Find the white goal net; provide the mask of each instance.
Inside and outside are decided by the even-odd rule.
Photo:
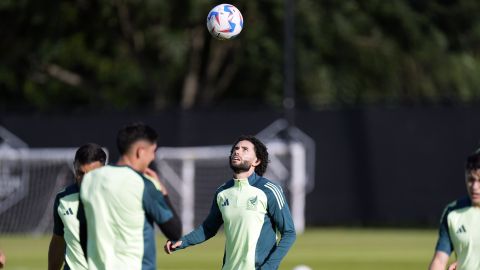
[[[52,148],[38,149],[30,148],[19,139],[0,126],[0,233],[49,233],[53,225],[53,206],[55,195],[62,189],[73,182],[73,171],[72,164],[76,148]],[[228,156],[231,148],[231,145],[215,146],[159,148],[155,165],[161,177],[166,183],[172,202],[179,212],[183,222],[183,231],[188,232],[201,223],[209,212],[215,190],[232,176],[228,163]],[[289,141],[282,140],[279,135],[286,127],[285,121],[278,120],[256,136],[268,146],[270,161],[265,177],[280,184],[283,188],[288,200],[297,231],[301,233],[305,226],[305,197],[307,192],[313,188],[314,180],[315,145],[311,139],[296,128],[289,129]]]
[[[72,167],[72,163],[76,149],[72,148],[62,149],[30,149],[26,148],[18,149],[11,148],[7,146],[0,146],[0,232],[5,233],[44,233],[51,229],[53,222],[53,200],[56,194],[62,188],[69,184],[73,181]]]
[[[160,173],[162,180],[166,182],[172,202],[182,219],[184,233],[188,232],[201,223],[207,215],[210,209],[216,189],[232,176],[228,161],[231,145],[222,146],[184,147],[163,147],[158,149],[156,163],[157,169]],[[313,188],[314,143],[297,129],[292,130],[291,134],[294,138],[288,142],[278,139],[278,131],[284,129],[284,122],[276,122],[257,136],[267,145],[269,153],[270,163],[266,172],[265,177],[281,185],[288,199],[297,232],[302,233],[305,227],[305,197],[307,192]]]

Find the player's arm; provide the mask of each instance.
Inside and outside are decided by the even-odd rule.
[[[50,242],[48,254],[48,269],[51,270],[60,270],[63,264],[64,260],[64,254],[66,245],[63,237],[55,234],[53,234]]]
[[[48,254],[48,270],[60,270],[63,264],[64,260],[65,249],[66,245],[63,236],[63,231],[64,227],[59,215],[57,211],[59,203],[59,199],[57,196],[54,203],[53,213],[53,217],[54,223],[53,232],[49,247]]]
[[[286,200],[282,190],[280,187],[269,182],[266,186],[268,189],[267,198],[268,202],[267,211],[269,216],[273,218],[273,221],[277,231],[281,234],[281,238],[274,250],[266,260],[260,269],[278,269],[281,261],[284,258],[296,239],[296,233],[292,217]]]
[[[169,236],[175,235],[178,229],[182,227],[181,221],[172,204],[168,195],[168,192],[165,185],[163,184],[158,175],[153,169],[147,168],[142,174],[149,180],[151,180],[155,187],[163,194],[163,198],[165,202],[173,214],[173,218],[163,224],[159,224],[160,229],[165,236],[171,235]],[[177,240],[181,235],[179,233]]]
[[[79,222],[79,239],[80,243],[85,259],[88,260],[87,247],[87,226],[85,212],[83,203],[81,199],[79,199],[79,203],[77,213],[77,218]]]
[[[6,257],[2,250],[0,250],[0,268],[3,268],[5,266],[6,262]]]
[[[149,216],[152,217],[155,222],[168,239],[176,240],[180,239],[181,235],[182,225],[178,215],[174,211],[172,206],[171,208],[171,203],[168,204],[166,200],[164,195],[158,190],[150,180],[144,178],[145,187],[143,199],[143,205],[144,209]]]
[[[184,236],[177,242],[168,240],[164,248],[165,252],[169,254],[177,250],[186,248],[193,245],[199,244],[215,236],[223,222],[222,216],[217,204],[216,199],[218,192],[218,190],[214,197],[210,211],[207,217],[202,224],[193,231]]]
[[[451,264],[448,268],[448,270],[457,270],[457,267],[458,261],[455,261],[455,262]]]
[[[448,215],[450,212],[450,208],[451,207],[447,206],[444,211],[442,215],[439,230],[439,234],[436,246],[434,255],[429,266],[429,270],[436,270],[438,269],[445,270],[448,264],[449,257],[453,250],[453,245],[450,238],[448,224]]]
[[[429,267],[429,270],[445,270],[450,256],[446,253],[442,251],[436,251],[433,257]]]
[[[159,226],[161,230],[168,239],[176,240],[180,239],[182,231],[181,232],[182,226],[182,225],[181,221],[172,204],[168,195],[165,195],[164,198],[165,202],[171,211],[173,215],[171,219],[164,223],[159,225]]]

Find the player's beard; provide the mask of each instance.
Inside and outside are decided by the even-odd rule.
[[[231,160],[230,161],[230,167],[236,175],[240,173],[249,171],[251,164],[247,161],[241,161],[240,164],[233,164]]]

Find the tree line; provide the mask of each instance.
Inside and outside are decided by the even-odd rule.
[[[0,2],[0,110],[140,110],[145,109],[155,111],[171,108],[191,109],[218,106],[238,106],[282,108],[283,81],[285,1],[264,0],[256,1],[230,1],[242,11],[245,22],[243,31],[235,40],[217,41],[209,36],[205,24],[207,13],[218,1],[194,0],[167,1],[145,0],[116,0],[106,1],[76,0],[63,1],[55,0],[5,0]],[[388,0],[356,0],[346,1],[324,0],[298,0],[294,2],[295,26],[294,57],[296,99],[298,105],[316,109],[347,106],[449,104],[476,103],[480,97],[480,1],[472,0]]]

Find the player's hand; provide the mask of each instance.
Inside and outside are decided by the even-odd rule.
[[[168,240],[165,245],[164,248],[164,249],[167,254],[171,254],[177,248],[182,244],[182,241],[178,241],[174,243],[172,241]]]
[[[455,262],[451,264],[448,268],[448,270],[456,270],[457,268],[457,262]]]
[[[5,266],[6,258],[4,253],[0,250],[0,268],[3,268]]]
[[[147,167],[147,168],[143,173],[153,179],[159,184],[160,188],[161,191],[164,196],[168,195],[168,192],[165,185],[164,185],[160,179],[160,178],[157,173],[153,170]]]

